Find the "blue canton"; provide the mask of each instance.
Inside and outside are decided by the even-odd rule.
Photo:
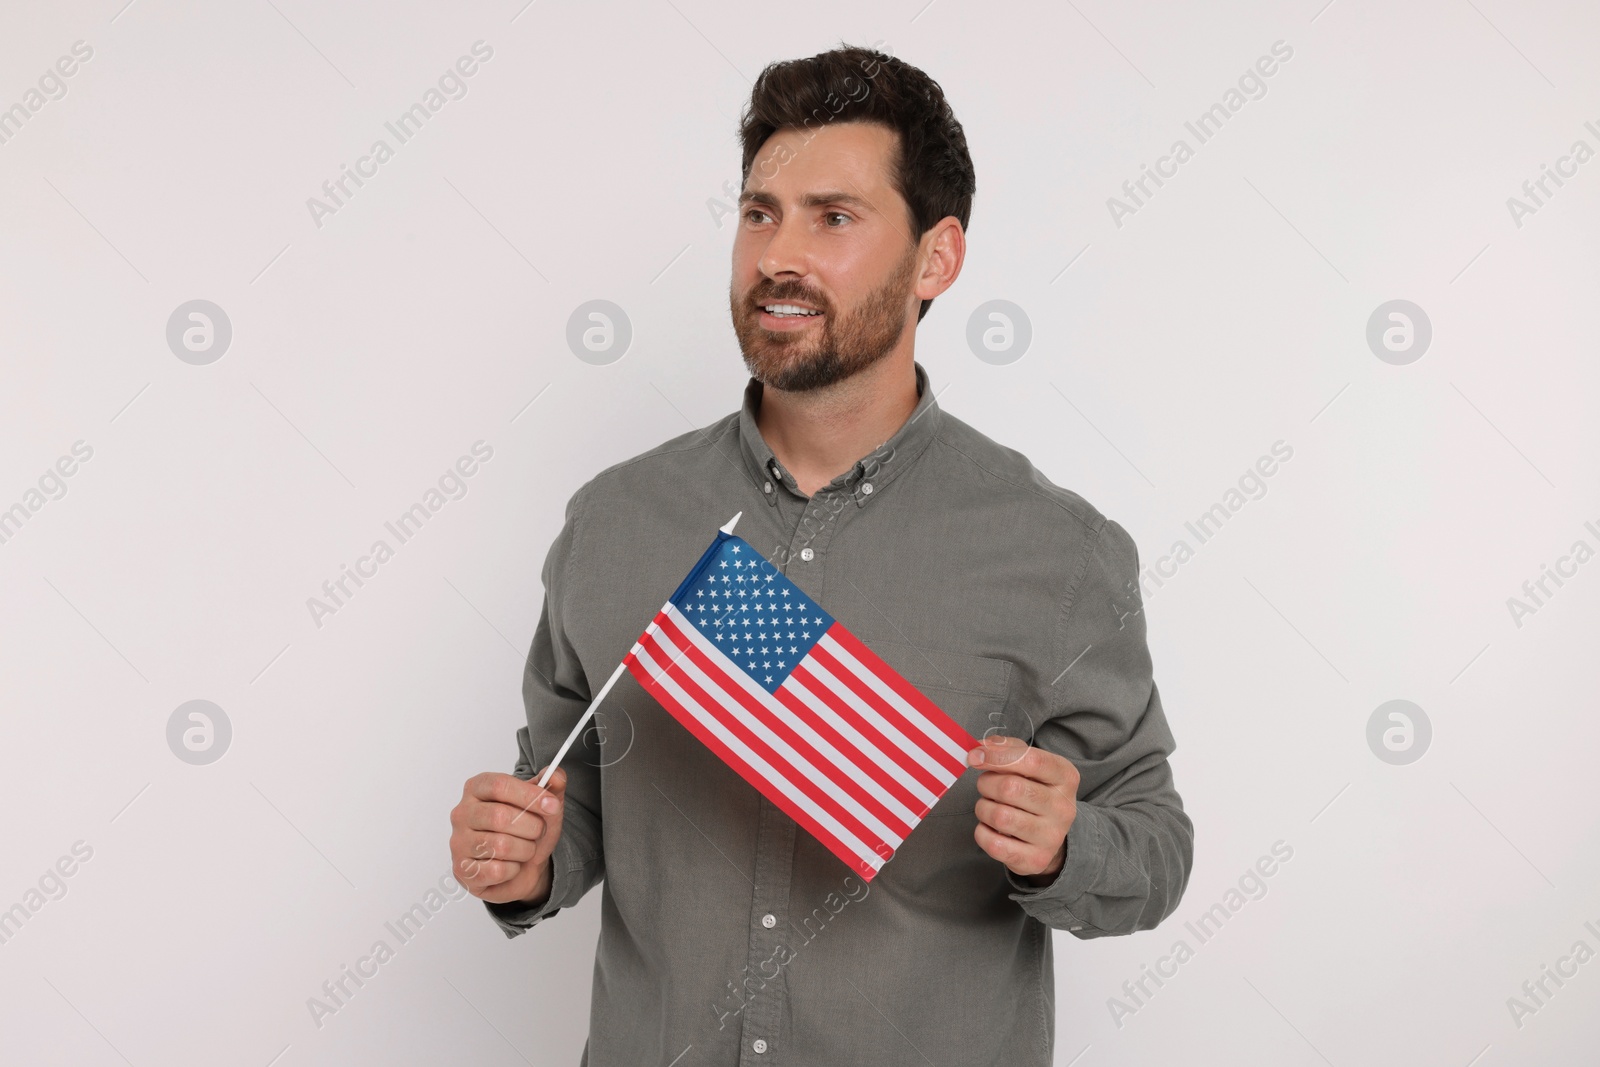
[[[742,538],[721,533],[670,599],[689,621],[717,648],[767,692],[775,692],[835,620]]]

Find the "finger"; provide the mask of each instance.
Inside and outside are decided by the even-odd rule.
[[[1013,765],[1021,758],[1029,746],[1022,739],[1001,733],[986,733],[978,745],[968,753],[968,766],[982,766],[988,769],[999,769]]]
[[[969,766],[982,766],[985,770],[1015,774],[1034,779],[1050,786],[1066,785],[1076,771],[1068,760],[1054,753],[1029,745],[1021,739],[994,734],[969,754]],[[976,755],[980,750],[984,756],[980,761]]]
[[[516,879],[522,872],[525,865],[519,862],[504,860],[478,860],[469,856],[456,862],[456,877],[472,891],[484,891]]]
[[[527,862],[535,857],[539,842],[508,834],[489,832],[467,831],[462,834],[458,842],[453,842],[458,848],[459,854],[481,861],[494,860],[506,860],[518,862]]]
[[[1050,841],[1050,828],[1046,819],[1035,813],[986,798],[980,798],[976,803],[974,811],[978,821],[1000,834],[1023,844],[1043,846]]]
[[[564,794],[567,783],[566,771],[558,767],[545,787],[538,786],[536,779],[542,775],[542,769],[534,774],[534,780],[526,780],[514,775],[490,772],[478,775],[467,782],[467,795],[476,800],[512,804],[523,810],[531,810],[547,793],[559,797]]]
[[[975,840],[985,853],[1014,871],[1021,873],[1031,873],[1044,870],[1054,857],[1047,849],[1000,833],[981,821],[976,826],[974,833]]]
[[[466,809],[462,826],[464,830],[493,832],[535,841],[545,835],[550,816],[528,812],[517,806],[503,803],[474,802]]]
[[[1038,780],[1013,773],[986,770],[976,779],[976,786],[980,795],[1037,815],[1045,815],[1059,808],[1066,797],[1063,791]]]

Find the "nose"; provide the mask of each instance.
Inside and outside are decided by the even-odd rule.
[[[803,275],[808,273],[808,255],[801,221],[792,217],[781,221],[772,232],[763,251],[758,265],[762,273],[773,280],[785,275]]]

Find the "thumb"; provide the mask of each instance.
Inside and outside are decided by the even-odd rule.
[[[530,809],[544,821],[544,832],[540,835],[536,848],[536,857],[540,863],[553,851],[556,842],[560,837],[565,807],[565,797],[567,778],[565,770],[558,767],[551,775],[543,790],[537,788],[537,778],[543,775],[543,768],[534,779],[536,796]]]

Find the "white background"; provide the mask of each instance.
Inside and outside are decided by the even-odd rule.
[[[989,4],[466,3],[108,2],[6,6],[0,41],[0,108],[13,106],[80,39],[94,54],[0,149],[0,509],[17,504],[80,439],[94,454],[0,548],[0,803],[6,813],[0,909],[19,903],[78,840],[93,854],[0,949],[0,1060],[21,1064],[574,1064],[585,1037],[599,892],[528,936],[508,941],[472,899],[450,904],[319,1028],[306,1004],[447,873],[447,816],[469,774],[512,767],[521,666],[540,609],[539,569],[570,492],[601,468],[736,409],[745,375],[725,309],[732,224],[711,209],[739,174],[736,117],[765,63],[875,40],[940,81],[965,126],[979,179],[965,272],[919,327],[917,349],[943,404],[1124,524],[1151,565],[1279,439],[1294,456],[1145,603],[1158,684],[1179,745],[1172,766],[1198,835],[1188,895],[1161,929],[1089,942],[1057,934],[1057,1064],[1580,1064],[1594,1055],[1600,962],[1590,961],[1519,1027],[1506,1002],[1600,923],[1595,640],[1600,630],[1600,562],[1588,561],[1518,627],[1506,602],[1600,523],[1594,337],[1600,160],[1590,160],[1518,227],[1506,201],[1581,138],[1600,150],[1600,13],[1580,2]],[[306,605],[479,439],[495,450],[467,486],[320,627]],[[319,227],[306,205],[479,40],[494,49],[466,87]],[[1138,212],[1115,225],[1106,200],[1153,162],[1277,40],[1294,55]],[[1432,346],[1409,365],[1382,362],[1365,342],[1368,316],[1392,299],[1415,301],[1432,321]],[[634,340],[617,363],[586,364],[566,346],[567,317],[592,298],[624,308]],[[1415,701],[1433,725],[1425,757],[1396,767],[1368,749],[1367,719],[1388,699]],[[194,298],[224,308],[234,335],[222,359],[196,367],[167,347],[168,316]],[[215,701],[233,726],[225,757],[194,767],[168,749],[168,718],[190,699]],[[967,347],[968,317],[994,298],[1022,307],[1034,336],[1022,359],[992,366]],[[1183,931],[1280,840],[1294,854],[1206,945]],[[1119,1027],[1107,1002],[1183,936],[1196,954]]]

